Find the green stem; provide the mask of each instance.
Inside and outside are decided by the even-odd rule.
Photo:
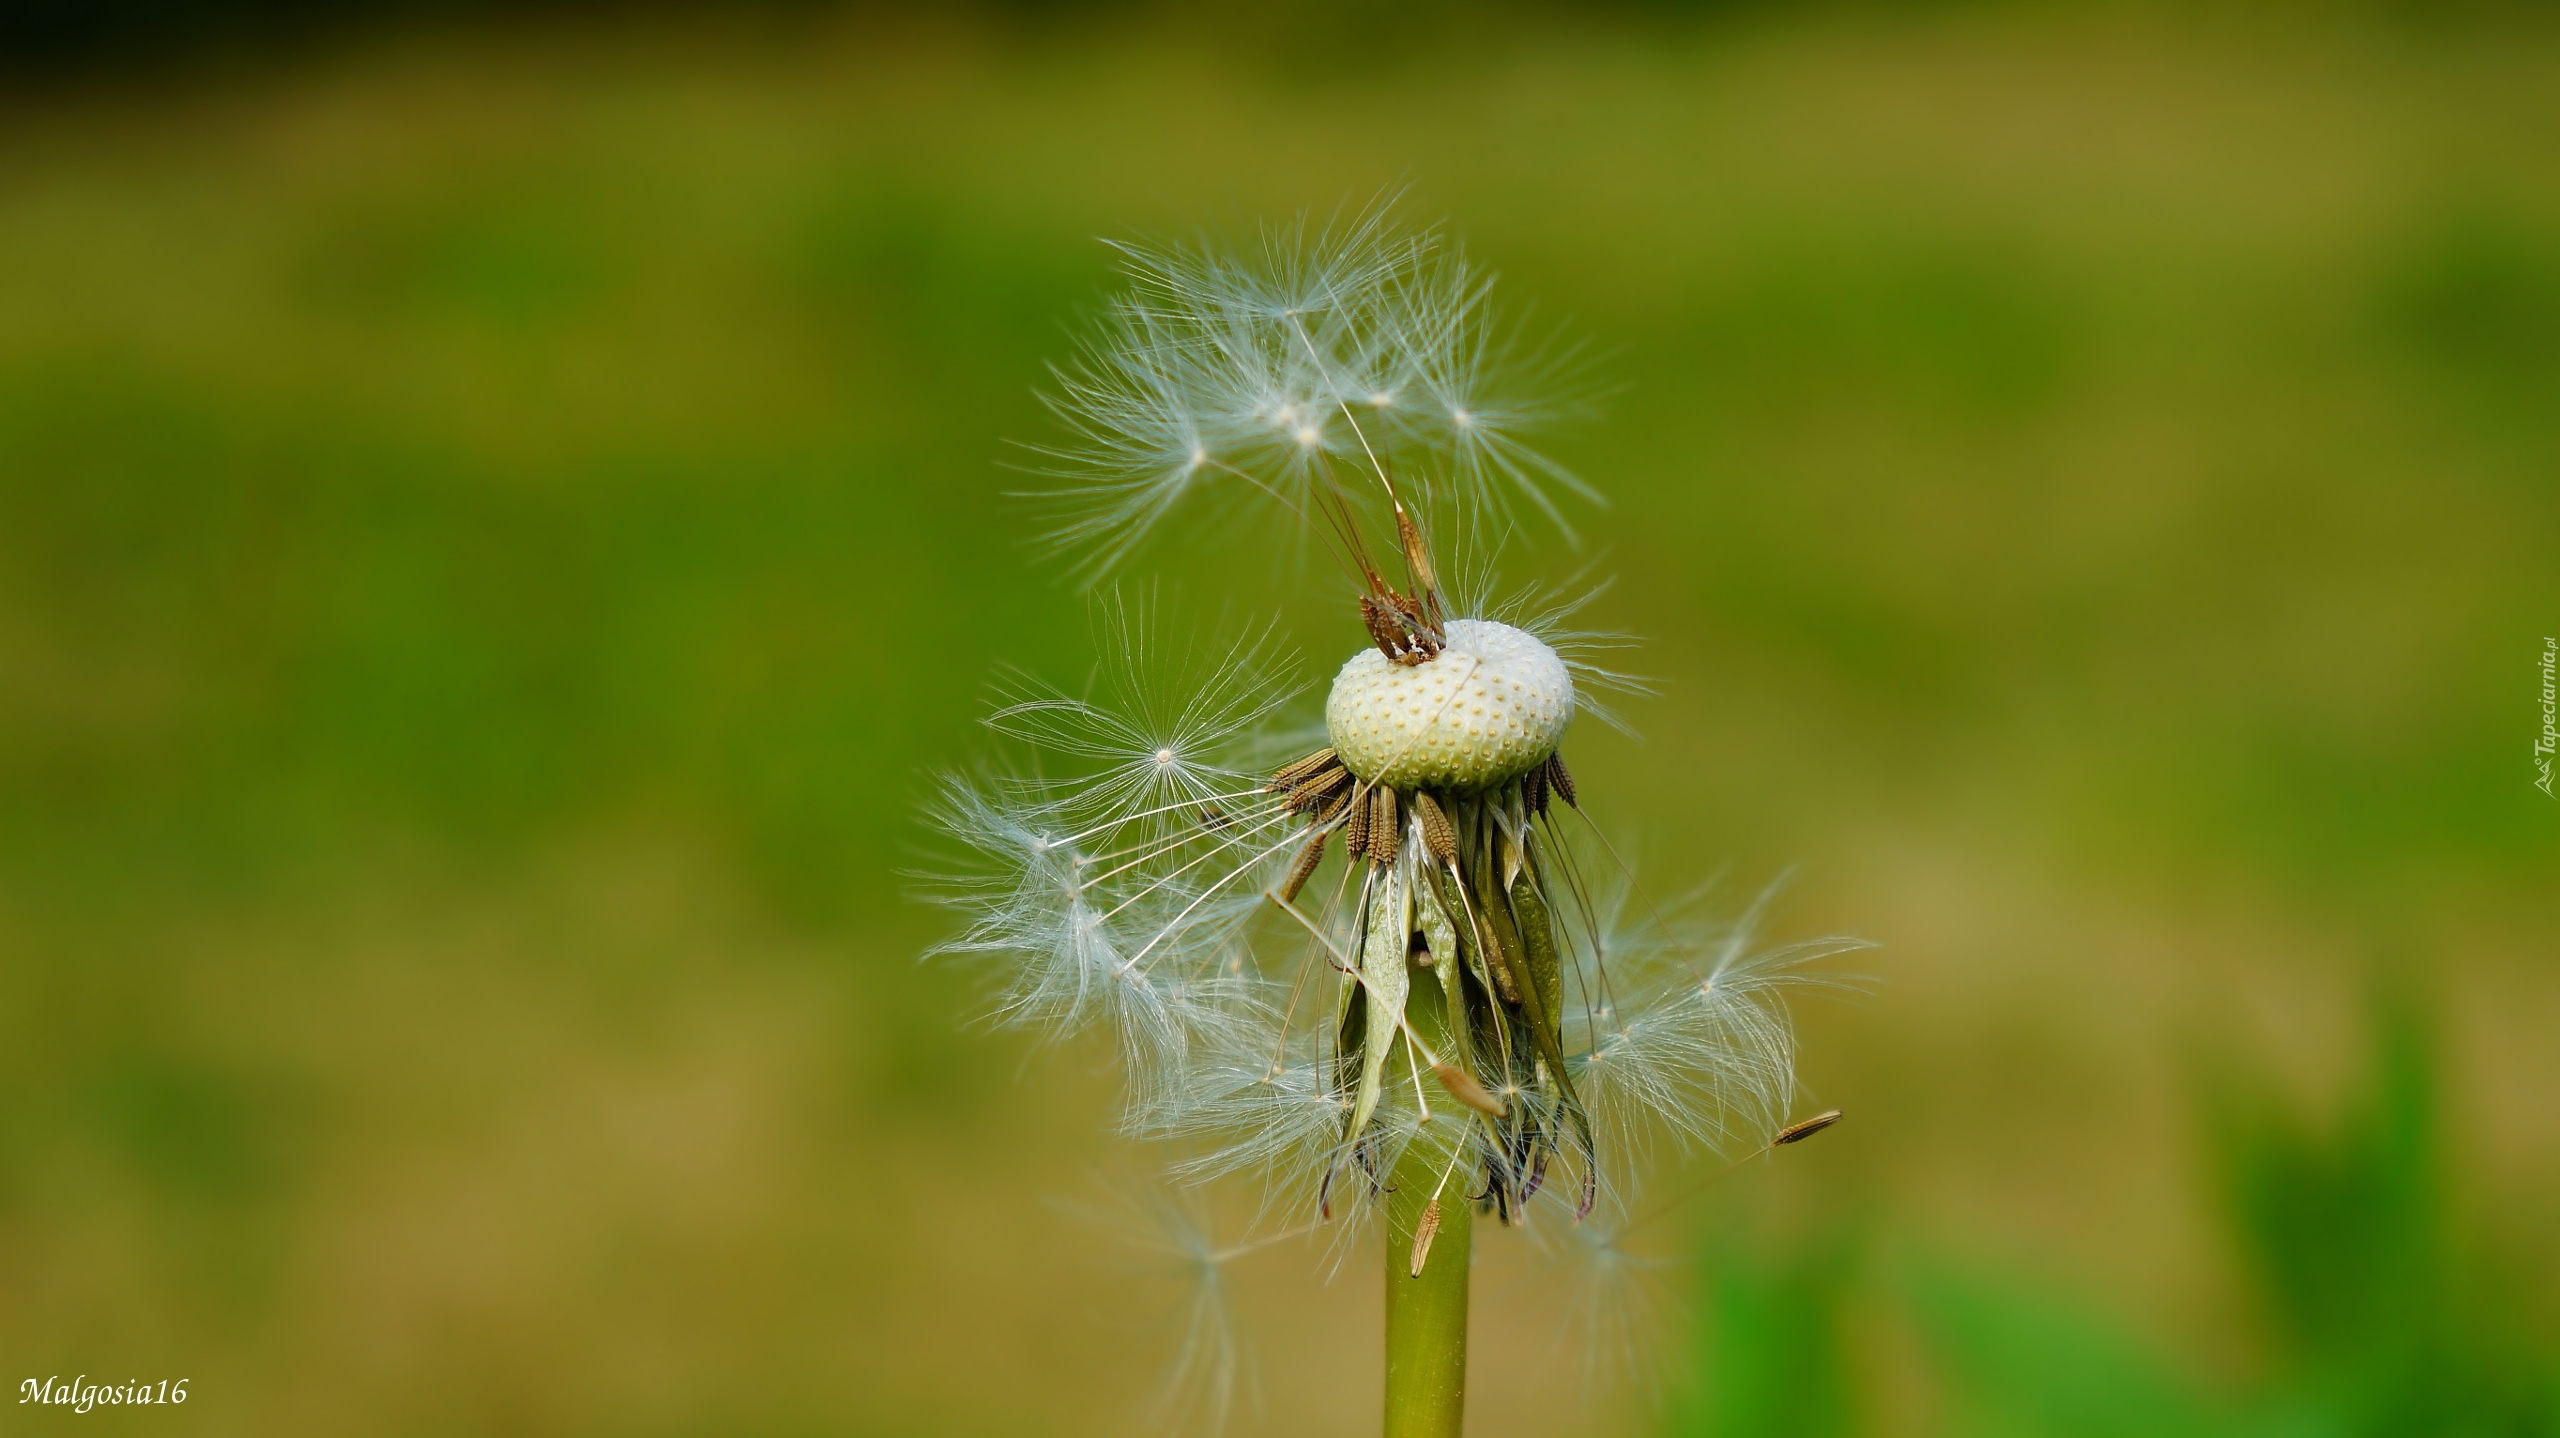
[[[1474,1175],[1463,1159],[1452,1171],[1445,1146],[1418,1141],[1410,1144],[1392,1174],[1385,1248],[1386,1316],[1385,1438],[1458,1438],[1463,1429],[1472,1212],[1468,1197]],[[1445,997],[1437,974],[1416,970],[1407,1003],[1407,1019],[1426,1042],[1438,1049],[1453,1051]],[[1439,1224],[1420,1276],[1411,1272],[1415,1234],[1437,1192]],[[1431,1131],[1452,1129],[1465,1123],[1465,1111],[1453,1102],[1435,1110]]]

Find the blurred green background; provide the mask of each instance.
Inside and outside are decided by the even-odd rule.
[[[1614,397],[1556,448],[1613,500],[1508,575],[1617,574],[1597,621],[1646,634],[1642,742],[1577,731],[1582,789],[1667,888],[1724,866],[1737,899],[1795,865],[1775,935],[1865,934],[1872,993],[1802,1009],[1808,1100],[1851,1121],[1629,1236],[1641,1322],[1573,1328],[1572,1278],[1496,1235],[1478,1281],[1474,1432],[1760,1434],[2560,1433],[2560,808],[2532,788],[2540,648],[2560,618],[2560,22],[2544,10],[2096,5],[1247,11],[1214,19],[1093,8],[902,19],[827,9],[502,14],[21,66],[0,104],[0,1378],[192,1379],[184,1410],[7,1413],[9,1431],[860,1435],[1139,1432],[1184,1299],[1161,1274],[1047,1204],[1150,1161],[1109,1144],[1106,1055],[970,1030],[971,982],[914,961],[943,921],[906,897],[929,773],[967,759],[999,663],[1073,682],[1092,659],[1085,601],[1031,554],[1006,443],[1050,435],[1032,390],[1110,281],[1100,236],[1229,229],[1405,184],[1525,301],[1596,341]],[[1377,1404],[1374,1284],[1286,1248],[1233,1273],[1262,1380],[1245,1432],[1362,1432]],[[1143,564],[1201,625],[1276,607],[1322,673],[1357,641],[1334,604],[1243,547],[1160,545]]]

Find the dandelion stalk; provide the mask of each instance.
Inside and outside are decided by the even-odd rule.
[[[1385,1213],[1385,1438],[1456,1438],[1463,1430],[1473,1215],[1463,1193],[1450,1195],[1446,1187],[1455,1162],[1437,1163],[1426,1145],[1412,1144],[1395,1167]],[[1428,970],[1417,970],[1407,1017],[1424,1040],[1441,1049],[1453,1046],[1445,996]]]
[[[1433,531],[1489,539],[1513,532],[1513,501],[1557,519],[1556,495],[1591,491],[1520,438],[1559,404],[1500,390],[1519,357],[1487,320],[1488,281],[1434,235],[1401,233],[1377,210],[1332,233],[1277,232],[1258,256],[1127,248],[1132,284],[1052,399],[1076,437],[1055,451],[1057,539],[1095,574],[1121,564],[1176,510],[1273,501],[1338,566],[1346,648],[1323,698],[1321,748],[1277,738],[1306,684],[1256,631],[1188,652],[1167,649],[1157,614],[1107,609],[1103,674],[1073,690],[1026,685],[990,721],[1027,751],[1013,769],[947,782],[938,818],[977,858],[946,892],[968,924],[942,951],[1000,959],[999,1015],[1058,1032],[1098,1026],[1115,1034],[1130,1076],[1127,1129],[1188,1145],[1177,1178],[1261,1177],[1264,1211],[1383,1243],[1387,1433],[1393,1438],[1458,1435],[1464,1418],[1469,1275],[1476,1218],[1522,1227],[1533,1203],[1576,1226],[1625,1194],[1627,1161],[1659,1135],[1747,1147],[1779,1129],[1792,1099],[1793,1041],[1778,996],[1798,965],[1843,945],[1756,950],[1748,923],[1703,930],[1626,899],[1634,882],[1589,821],[1559,747],[1596,688],[1624,682],[1588,657],[1621,641],[1562,629],[1572,603],[1533,616],[1484,604],[1445,582]]]

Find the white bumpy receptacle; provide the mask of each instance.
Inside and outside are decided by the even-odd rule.
[[[1447,646],[1431,662],[1399,666],[1373,647],[1357,652],[1337,674],[1326,704],[1329,740],[1348,770],[1362,779],[1401,790],[1425,788],[1471,791],[1505,783],[1530,771],[1555,750],[1575,706],[1570,671],[1552,647],[1525,631],[1499,622],[1460,619],[1446,623]]]

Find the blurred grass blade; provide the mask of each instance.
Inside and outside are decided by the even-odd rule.
[[[1906,1280],[1912,1315],[1928,1348],[1949,1376],[1965,1408],[1978,1414],[1990,1431],[2048,1438],[2210,1438],[2244,1431],[2135,1338],[2074,1304],[1963,1274],[1948,1264],[1922,1266]]]

